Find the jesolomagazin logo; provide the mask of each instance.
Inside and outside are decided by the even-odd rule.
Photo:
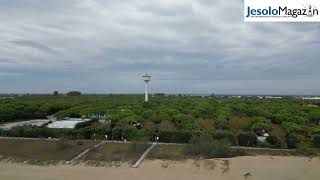
[[[244,0],[244,21],[249,22],[320,22],[320,8],[320,0]]]

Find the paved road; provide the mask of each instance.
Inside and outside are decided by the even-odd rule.
[[[151,150],[157,145],[157,143],[153,143],[141,156],[135,163],[132,167],[133,168],[138,168],[139,166],[146,157]]]
[[[79,154],[71,160],[66,163],[70,164],[74,162],[74,161],[78,160],[83,156],[94,149],[106,143],[105,141],[103,142],[101,142],[91,147],[90,147]]]

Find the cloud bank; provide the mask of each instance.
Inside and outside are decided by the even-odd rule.
[[[320,57],[320,24],[314,23],[243,23],[243,6],[242,1],[232,0],[228,1],[194,0],[128,0],[122,1],[100,0],[58,0],[52,1],[32,0],[1,0],[0,5],[0,84],[0,93],[47,93],[57,90],[64,92],[75,89],[90,93],[142,93],[144,87],[140,76],[148,71],[153,77],[151,88],[151,92],[182,93],[208,93],[215,92],[219,94],[320,94]]]

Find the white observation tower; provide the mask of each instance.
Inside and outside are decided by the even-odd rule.
[[[145,82],[145,102],[149,101],[148,100],[148,83],[151,79],[151,76],[146,73],[143,77],[142,75],[142,77]]]

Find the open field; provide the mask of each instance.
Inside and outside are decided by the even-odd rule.
[[[187,145],[173,145],[169,144],[171,145],[158,145],[148,154],[147,159],[154,160],[152,159],[170,160],[182,160],[195,158],[188,155],[185,150],[186,146]]]
[[[87,162],[92,165],[98,165],[100,161],[109,162],[127,162],[130,164],[134,163],[143,153],[150,145],[151,144],[143,143],[107,143],[91,151],[84,156],[83,156],[81,160]]]
[[[124,164],[114,167],[90,167],[81,165],[71,166],[66,165],[48,166],[37,166],[21,164],[5,163],[0,163],[0,179],[11,180],[47,180],[58,179],[71,180],[75,179],[80,180],[85,180],[89,179],[102,180],[106,179],[113,180],[121,180],[125,179],[136,180],[175,180],[179,179],[188,180],[192,180],[196,179],[201,180],[213,179],[220,180],[234,179],[243,180],[299,180],[303,179],[314,180],[318,180],[320,176],[320,158],[314,158],[283,156],[260,156],[250,157],[245,156],[225,159],[195,160],[176,161],[156,160],[145,160],[139,168],[135,169],[131,168]]]
[[[65,141],[61,140],[55,141],[43,140],[39,139],[35,140],[29,139],[0,139],[0,155],[1,159],[9,159],[12,161],[19,161],[17,162],[26,161],[33,163],[50,162],[66,161],[70,160],[77,155],[89,147],[90,147],[97,143],[93,141],[81,141],[79,144],[79,141]]]
[[[235,156],[259,156],[263,155],[268,156],[298,156],[315,157],[320,155],[320,149],[311,148],[307,149],[279,149],[263,148],[241,147],[232,147],[235,153],[229,155],[232,157]],[[147,159],[176,160],[194,159],[205,158],[200,155],[193,155],[189,153],[188,152],[188,145],[186,144],[159,144],[148,154]]]
[[[68,161],[78,155],[82,152],[98,143],[98,141],[88,140],[79,140],[73,141],[69,140],[52,140],[23,138],[0,138],[0,159],[10,159],[17,162],[23,162],[27,161],[32,163],[41,164],[41,161]],[[117,142],[108,142],[98,147],[93,149],[80,158],[76,163],[80,161],[96,166],[103,165],[101,162],[125,162],[132,164],[136,161],[151,144],[146,142],[131,142],[127,143]],[[150,151],[146,158],[150,160],[160,159],[161,160],[175,160],[177,161],[189,159],[201,159],[210,158],[210,156],[202,156],[201,154],[195,155],[188,151],[189,146],[186,144],[177,144],[159,143]],[[233,147],[233,149],[241,149],[242,153],[234,154],[234,156],[241,156],[245,155],[254,156],[264,155],[281,156],[315,156],[319,155],[319,149],[305,149],[301,150],[299,149],[295,150],[279,149],[258,148],[240,147]],[[222,156],[212,156],[215,157],[224,157]]]

